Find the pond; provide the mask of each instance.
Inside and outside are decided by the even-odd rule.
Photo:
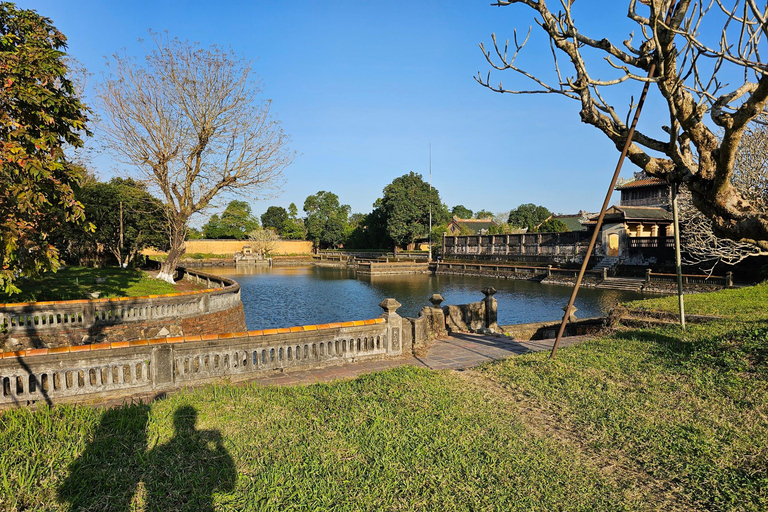
[[[242,286],[241,294],[247,325],[250,330],[366,319],[378,317],[383,311],[377,306],[384,298],[394,298],[404,305],[397,310],[401,316],[416,317],[422,307],[429,305],[428,299],[434,293],[440,293],[446,301],[442,304],[462,304],[481,300],[484,296],[479,290],[491,286],[497,289],[498,321],[500,325],[560,320],[573,287],[548,285],[527,281],[464,276],[404,275],[373,276],[358,274],[353,270],[310,266],[272,268],[235,266],[213,268],[213,273],[235,279]],[[643,298],[639,293],[581,288],[576,302],[577,316],[581,318],[603,315],[619,302]]]

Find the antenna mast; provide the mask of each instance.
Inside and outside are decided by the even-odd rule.
[[[429,202],[429,228],[428,257],[428,261],[432,262],[432,206],[431,202],[432,180],[431,153],[431,141],[429,144],[429,183],[430,187]]]

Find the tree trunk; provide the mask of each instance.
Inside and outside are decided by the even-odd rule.
[[[160,271],[157,276],[157,278],[173,284],[175,271],[178,264],[181,258],[185,253],[186,249],[185,239],[186,229],[186,223],[176,220],[171,222],[171,227],[170,240],[171,246],[166,261],[162,263]]]

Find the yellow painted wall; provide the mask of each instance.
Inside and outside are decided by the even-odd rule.
[[[188,240],[186,243],[186,254],[201,253],[218,254],[232,256],[236,253],[242,251],[243,246],[248,245],[249,240]],[[308,241],[294,240],[278,241],[272,255],[299,254],[312,254],[312,243]],[[143,254],[150,256],[164,255],[167,253],[151,249],[144,249]]]

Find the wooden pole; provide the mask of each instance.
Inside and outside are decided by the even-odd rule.
[[[679,187],[679,183],[673,183],[672,185],[673,201],[672,199],[673,213],[675,252],[676,271],[677,275],[678,293],[679,317],[682,329],[686,330],[682,275],[681,262],[679,220],[678,197]]]

